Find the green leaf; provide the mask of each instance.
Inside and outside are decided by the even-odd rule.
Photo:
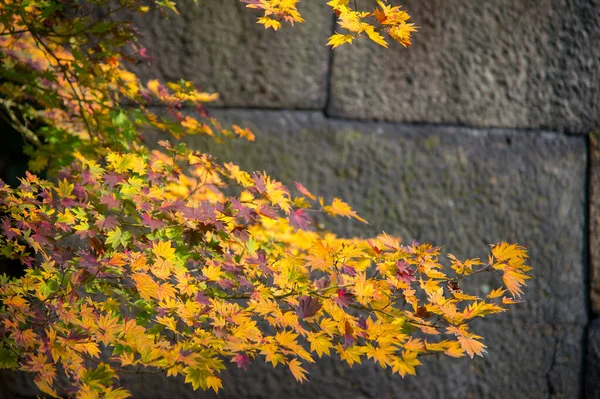
[[[254,254],[256,250],[257,246],[255,240],[254,241],[253,237],[250,237],[247,242],[247,250],[249,254]]]
[[[4,347],[4,343],[0,347],[0,369],[7,369],[16,370],[19,366],[17,361],[18,359],[17,354],[9,349]]]
[[[197,390],[198,388],[207,389],[206,378],[211,375],[207,370],[203,369],[187,367],[184,371],[186,375],[185,380],[186,383],[191,383],[194,390]]]
[[[131,233],[128,231],[123,232],[119,227],[116,227],[115,230],[110,231],[107,235],[106,244],[111,245],[113,249],[117,249],[120,246],[126,247],[128,243],[131,239]]]
[[[92,370],[88,369],[85,373],[82,380],[91,386],[107,386],[112,383],[112,380],[116,375],[115,371],[109,366],[103,363],[100,363],[97,368]]]

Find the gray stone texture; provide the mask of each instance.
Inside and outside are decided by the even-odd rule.
[[[351,46],[343,46],[334,51],[330,101],[327,114],[346,118],[371,119],[392,121],[523,128],[540,128],[584,134],[600,125],[600,0],[544,0],[534,1],[512,0],[406,0],[401,3],[421,28],[414,36],[413,47],[408,50],[397,44],[387,50],[366,40],[358,40]]]
[[[228,106],[282,108],[322,109],[326,104],[327,79],[330,51],[325,45],[332,28],[333,18],[324,1],[303,1],[299,8],[307,22],[275,32],[255,23],[261,14],[258,10],[247,9],[239,0],[200,0],[197,6],[190,0],[176,2],[181,14],[150,12],[144,15],[129,15],[125,20],[132,20],[143,35],[141,45],[146,46],[153,60],[133,68],[145,79],[158,78],[169,81],[178,81],[183,78],[194,82],[204,90],[219,92],[221,97],[217,105]]]
[[[600,129],[589,135],[590,158],[589,177],[589,199],[590,203],[589,210],[589,221],[590,271],[589,271],[591,311],[597,315],[600,315],[600,144],[599,140],[600,136]]]

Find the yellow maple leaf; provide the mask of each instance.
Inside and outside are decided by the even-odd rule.
[[[251,130],[247,128],[242,128],[239,126],[234,124],[232,126],[236,135],[240,136],[238,137],[246,138],[247,140],[252,142],[255,141],[255,136]]]
[[[406,350],[413,352],[418,352],[423,350],[425,346],[422,340],[420,339],[410,338],[409,340],[402,345]]]
[[[365,353],[368,359],[374,359],[376,363],[378,363],[384,368],[392,364],[392,359],[391,355],[396,351],[396,348],[390,345],[384,346],[379,345],[375,346],[367,345],[367,349],[366,349]]]
[[[218,281],[222,275],[222,271],[220,267],[218,266],[213,265],[209,265],[205,267],[204,267],[202,271],[205,277],[206,276],[208,280],[213,281]]]
[[[393,359],[392,364],[392,371],[399,374],[404,378],[407,374],[412,375],[416,375],[415,367],[422,364],[417,357],[418,353],[407,351],[405,351],[401,358],[397,358]]]
[[[388,49],[388,45],[383,36],[377,32],[373,26],[370,26],[370,27],[364,30],[372,41]]]
[[[69,182],[65,179],[62,180],[58,182],[58,187],[55,187],[55,189],[61,198],[65,198],[70,196],[74,188],[74,184]]]
[[[258,18],[258,23],[264,25],[266,29],[271,28],[276,31],[282,26],[280,22],[274,19],[264,16]]]
[[[301,363],[296,359],[291,359],[288,365],[288,366],[296,380],[301,383],[308,380],[306,376],[308,373],[305,369],[301,367]]]
[[[499,288],[492,290],[487,296],[487,298],[492,299],[500,297],[506,292],[506,290],[501,288]]]
[[[447,343],[447,348],[444,353],[449,356],[457,358],[464,356],[465,352],[465,351],[460,345],[458,341],[449,341],[448,345]]]
[[[482,342],[478,341],[472,336],[459,336],[458,341],[460,345],[469,355],[472,359],[476,355],[483,356],[483,353],[487,351],[485,350],[486,346]]]
[[[324,207],[324,210],[329,214],[333,216],[343,216],[348,218],[352,217],[364,223],[369,224],[366,220],[358,216],[354,210],[345,202],[338,198],[334,198],[331,205]]]
[[[492,247],[492,255],[496,258],[498,262],[510,261],[520,259],[527,259],[528,257],[526,249],[516,244],[509,244],[505,242],[502,242]]]
[[[341,360],[346,361],[351,368],[354,363],[361,364],[361,357],[364,353],[364,348],[359,346],[353,345],[355,346],[350,346],[344,349],[343,346],[338,344],[335,348],[339,355]]]
[[[413,24],[403,22],[390,28],[389,35],[405,47],[411,46],[411,33],[417,31],[417,27]]]
[[[502,278],[506,287],[511,293],[515,297],[520,297],[523,293],[521,287],[525,285],[525,280],[531,278],[530,276],[511,270],[506,270]]]
[[[219,377],[215,376],[208,376],[205,381],[207,386],[207,387],[212,388],[217,394],[219,390],[218,389],[223,388],[222,381]]]
[[[317,353],[320,358],[323,355],[330,356],[330,350],[333,346],[329,337],[323,333],[316,334],[314,333],[309,333],[307,339],[310,344],[310,350]]]
[[[131,276],[136,283],[136,287],[142,298],[146,300],[150,300],[156,297],[159,286],[151,277],[146,274],[141,273],[137,273]]]
[[[350,34],[339,34],[337,33],[329,37],[329,41],[327,43],[328,46],[332,46],[333,49],[337,48],[337,47],[346,43],[350,43],[351,44],[354,39],[354,36]]]
[[[160,241],[157,243],[153,243],[153,247],[152,251],[157,257],[161,257],[168,261],[173,261],[175,257],[175,249],[171,245],[171,240],[167,241]]]

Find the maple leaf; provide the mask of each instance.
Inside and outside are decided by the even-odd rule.
[[[149,227],[151,231],[154,231],[161,228],[165,226],[165,222],[162,221],[157,219],[152,218],[149,214],[141,214],[142,224]]]
[[[215,376],[207,376],[205,382],[208,388],[212,388],[217,394],[219,390],[218,389],[223,388],[222,381],[219,377]]]
[[[121,205],[121,201],[117,200],[114,194],[103,194],[101,198],[100,203],[108,206],[109,209],[115,209],[120,207]]]
[[[525,280],[531,278],[530,276],[511,270],[506,270],[502,277],[505,285],[514,297],[520,297],[523,293],[521,287],[525,284]]]
[[[310,344],[311,351],[316,352],[319,357],[322,357],[323,355],[330,356],[330,350],[333,346],[330,338],[326,334],[322,333],[314,334],[316,333],[309,333],[307,339]]]
[[[246,223],[249,223],[255,220],[257,215],[255,211],[252,209],[243,205],[239,200],[235,198],[231,198],[230,201],[234,209],[237,210],[237,216],[243,218]]]
[[[301,367],[301,363],[296,359],[292,359],[288,364],[288,366],[296,380],[301,383],[308,380],[306,376],[308,373],[306,370]]]
[[[31,348],[35,346],[37,335],[32,329],[28,329],[21,331],[22,330],[13,331],[11,334],[11,338],[14,339],[16,344],[26,349]]]
[[[110,244],[113,249],[117,249],[120,245],[126,248],[128,244],[132,237],[130,231],[122,231],[118,225],[115,229],[107,233],[106,244]]]
[[[19,366],[17,354],[10,350],[6,348],[2,345],[0,348],[0,369],[7,369],[16,370]]]
[[[350,43],[351,44],[354,39],[354,36],[350,34],[341,34],[337,33],[329,37],[329,39],[327,43],[328,46],[332,46],[332,50],[346,43]]]
[[[352,302],[354,298],[354,296],[344,288],[342,289],[338,289],[337,293],[333,298],[334,302],[339,306],[342,308],[348,307]]]
[[[290,224],[295,227],[304,230],[308,228],[311,223],[309,217],[304,209],[298,209],[298,210],[290,212],[289,216]]]
[[[482,356],[485,351],[486,346],[472,337],[468,336],[459,336],[458,341],[460,345],[469,355],[472,359],[476,355]]]
[[[94,224],[94,225],[103,230],[107,231],[114,230],[119,226],[119,222],[117,218],[113,215],[104,216],[99,214],[98,218]]]
[[[333,216],[343,216],[348,218],[352,217],[364,223],[369,224],[366,220],[358,216],[355,211],[353,211],[349,205],[338,198],[334,198],[331,205],[324,207],[324,210],[329,214]]]
[[[335,348],[339,355],[341,359],[347,362],[351,368],[355,363],[361,364],[361,357],[364,353],[364,348],[359,346],[352,346],[344,347],[341,345],[337,345]]]
[[[460,346],[459,342],[455,341],[449,341],[447,345],[447,349],[443,352],[447,355],[453,357],[460,358],[458,357],[463,357],[465,353],[465,350]]]
[[[213,281],[218,281],[222,275],[223,273],[222,269],[219,266],[215,265],[208,265],[201,270],[203,274],[208,280]]]
[[[365,353],[368,359],[374,359],[378,363],[384,368],[392,364],[392,359],[391,355],[396,351],[396,348],[392,346],[375,346],[367,345],[367,349]]]
[[[250,358],[244,354],[237,354],[232,358],[231,362],[235,362],[236,363],[238,368],[242,368],[246,371],[247,367],[251,362]]]
[[[417,31],[417,27],[413,24],[403,22],[399,24],[390,28],[389,33],[392,38],[393,38],[405,47],[411,46],[411,33]]]
[[[207,376],[208,378],[208,371],[198,368],[187,367],[184,369],[185,379],[185,383],[191,383],[194,390],[207,386],[206,381]]]
[[[299,318],[302,319],[313,317],[322,307],[317,298],[306,296],[302,296],[304,297],[299,298],[299,304],[294,307]]]
[[[411,269],[408,263],[402,260],[403,261],[399,261],[396,263],[397,269],[397,275],[398,279],[403,281],[408,284],[411,284],[411,282],[416,281],[415,273],[413,269]]]
[[[367,30],[366,28],[365,31],[370,39],[374,42],[388,49],[388,45],[383,36],[376,31],[374,27],[370,26]]]
[[[466,324],[463,324],[458,327],[451,326],[446,329],[449,334],[455,334],[458,338],[458,342],[463,350],[464,349],[472,359],[475,355],[483,356],[486,346],[481,342],[476,340],[482,337],[468,332],[468,328]]]
[[[153,244],[152,252],[155,256],[160,257],[168,261],[173,261],[175,257],[175,248],[173,248],[170,241],[160,241]]]
[[[59,181],[58,186],[58,187],[54,189],[56,190],[58,194],[61,198],[65,198],[70,197],[72,192],[74,188],[74,184],[70,183],[65,179],[61,180],[63,181]]]
[[[252,142],[255,140],[255,136],[250,129],[246,128],[245,129],[240,127],[240,126],[234,124],[232,126],[234,130],[235,134]]]
[[[415,352],[405,351],[401,358],[397,358],[393,359],[392,364],[392,368],[393,372],[397,373],[404,377],[408,374],[412,375],[416,375],[415,367],[422,364],[421,363],[416,356],[419,355]]]
[[[299,192],[312,200],[316,200],[316,197],[307,190],[301,183],[297,182],[295,182],[295,185]]]
[[[343,271],[351,276],[355,276],[356,274],[356,269],[352,267],[345,264],[341,266]]]
[[[488,294],[487,298],[491,299],[501,297],[506,291],[507,290],[500,288],[498,288],[493,290]]]
[[[136,284],[136,286],[141,297],[147,300],[151,300],[152,298],[157,297],[157,293],[159,289],[159,285],[152,278],[146,274],[140,273],[135,273],[132,277]]]
[[[277,211],[272,207],[264,205],[262,205],[257,211],[258,214],[267,218],[272,219],[277,219],[278,215]]]
[[[24,309],[28,303],[29,302],[20,295],[15,295],[8,298],[3,299],[3,303],[8,306]]]
[[[12,228],[10,220],[7,216],[2,219],[2,233],[8,240],[12,240],[13,238],[17,237],[16,231],[19,231]]]
[[[258,23],[264,25],[266,29],[267,28],[271,28],[276,31],[277,30],[282,26],[280,22],[274,19],[267,17],[259,17],[258,19]]]
[[[523,301],[517,300],[516,300],[513,298],[507,297],[503,297],[502,299],[502,303],[505,304],[509,304],[507,305],[520,303]]]

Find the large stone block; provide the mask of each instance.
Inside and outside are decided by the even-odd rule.
[[[487,257],[487,245],[502,241],[516,242],[529,248],[535,278],[528,283],[526,302],[504,317],[550,323],[581,323],[587,320],[585,276],[585,185],[587,150],[585,137],[495,129],[450,128],[333,121],[316,112],[244,111],[227,110],[213,113],[219,118],[254,128],[258,138],[254,144],[239,140],[221,145],[197,136],[186,138],[191,146],[215,154],[222,161],[233,160],[248,170],[265,170],[289,185],[298,180],[311,190],[328,198],[337,196],[348,201],[371,224],[367,225],[345,219],[324,219],[328,225],[343,235],[370,236],[385,232],[401,236],[406,241],[418,240],[444,246],[444,250],[461,257]],[[497,283],[492,274],[473,283],[473,289],[480,294]]]
[[[405,0],[402,4],[420,27],[410,50],[394,44],[389,51],[366,40],[358,40],[351,46],[346,45],[334,51],[329,114],[341,117],[409,122],[526,128],[546,128],[552,130],[584,133],[600,125],[600,67],[600,2],[596,0],[547,0],[533,1],[511,0]]]
[[[190,1],[176,2],[181,15],[170,13],[166,17],[157,12],[129,17],[144,36],[141,40],[141,45],[146,46],[153,59],[149,64],[139,65],[136,69],[144,79],[160,78],[168,81],[191,80],[205,90],[220,92],[221,97],[217,105],[244,107],[321,109],[325,106],[328,68],[330,50],[326,46],[327,38],[331,33],[333,21],[332,14],[324,2],[305,1],[298,7],[307,21],[294,27],[288,26],[276,32],[256,23],[259,11],[246,8],[239,0],[199,1],[199,6]]]

